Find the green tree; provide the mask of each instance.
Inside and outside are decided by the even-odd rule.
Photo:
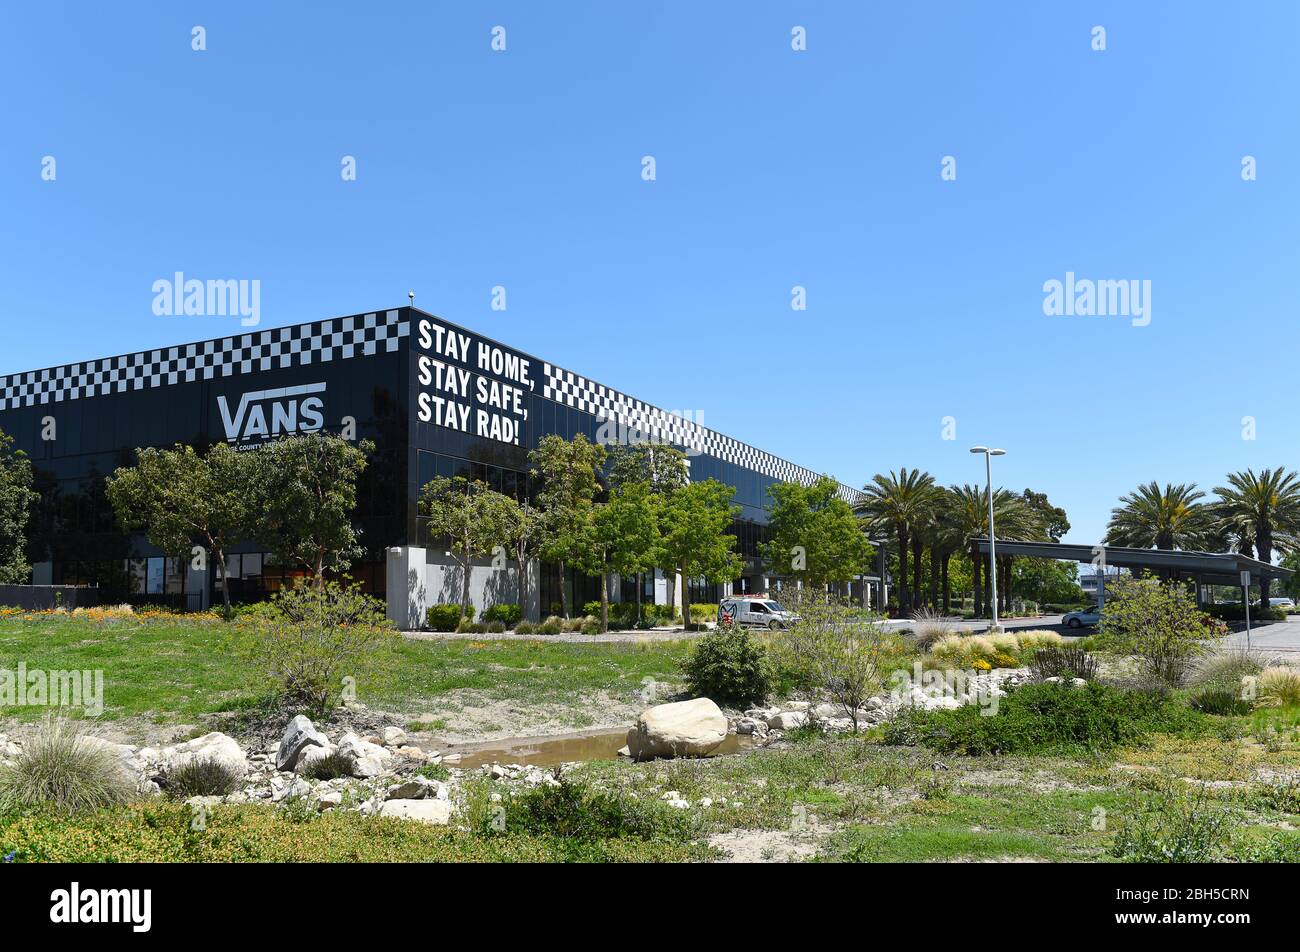
[[[1046,494],[1026,488],[1020,495],[1024,502],[1036,515],[1043,531],[1051,542],[1059,542],[1069,531],[1070,525],[1064,508],[1051,505]]]
[[[31,511],[38,497],[32,489],[33,469],[26,454],[13,448],[13,439],[0,430],[0,583],[22,584],[27,582],[31,570],[26,558],[26,534]]]
[[[106,481],[106,494],[125,532],[143,531],[150,543],[176,559],[191,560],[193,546],[200,545],[216,560],[222,580],[223,603],[230,609],[230,592],[226,553],[232,544],[250,535],[252,513],[250,507],[256,481],[253,454],[240,452],[225,443],[216,443],[202,457],[189,445],[177,444],[171,449],[139,448],[136,466],[118,468]]]
[[[370,440],[354,445],[340,438],[319,432],[278,439],[251,453],[255,460],[254,537],[269,549],[279,564],[304,566],[312,571],[317,588],[323,584],[325,572],[344,572],[364,553],[351,519],[356,505],[357,483],[375,446]]]
[[[538,500],[541,510],[540,552],[544,557],[558,562],[561,576],[562,609],[565,617],[570,617],[570,599],[567,574],[570,564],[582,562],[588,553],[595,498],[601,490],[599,475],[607,454],[603,446],[593,444],[580,432],[569,442],[555,434],[547,434],[530,454],[533,475],[541,480]]]
[[[474,559],[492,556],[494,547],[501,546],[503,550],[510,541],[510,532],[519,511],[518,503],[513,499],[493,490],[482,481],[457,477],[436,477],[421,489],[420,510],[429,518],[428,529],[431,538],[447,538],[453,555],[462,571],[462,591],[460,618],[464,619],[469,611],[471,574]]]
[[[528,566],[538,549],[541,527],[540,515],[525,498],[523,504],[504,496],[511,505],[503,508],[505,523],[505,537],[507,548],[511,551],[518,566],[519,578],[518,597],[521,612],[527,612],[529,593]]]
[[[1300,543],[1300,479],[1295,472],[1278,467],[1256,474],[1251,470],[1229,474],[1227,487],[1216,487],[1214,491],[1220,498],[1212,510],[1223,522],[1250,527],[1259,561],[1271,563],[1275,549],[1284,553],[1297,548]],[[1268,607],[1270,580],[1265,578],[1260,581],[1261,606]]]
[[[743,570],[744,559],[733,550],[737,539],[727,531],[741,509],[731,504],[736,490],[712,478],[681,487],[668,496],[663,509],[663,547],[668,559],[681,573],[683,587],[682,610],[684,623],[691,624],[688,588],[690,579],[701,578],[713,585],[736,579]]]
[[[632,482],[647,484],[656,503],[662,502],[670,493],[688,484],[690,480],[686,453],[674,447],[654,442],[616,444],[609,452],[607,479],[612,491]],[[649,572],[660,568],[668,578],[668,606],[671,612],[675,605],[676,587],[673,582],[676,570],[660,545],[656,558],[642,571]],[[641,601],[643,588],[642,573],[637,574],[638,619],[641,615]],[[664,506],[656,506],[661,518]]]
[[[1194,660],[1213,650],[1213,641],[1225,634],[1226,628],[1198,610],[1192,593],[1181,583],[1164,583],[1148,575],[1142,578],[1119,577],[1110,585],[1100,624],[1098,646],[1122,655],[1133,655],[1146,675],[1156,683],[1169,687],[1178,686]]]
[[[894,536],[898,545],[899,575],[897,585],[901,615],[910,616],[912,609],[912,597],[908,587],[909,556],[914,537],[931,517],[938,491],[931,474],[903,467],[896,473],[878,474],[864,488],[866,498],[857,511],[866,518],[870,531]]]
[[[1175,549],[1197,549],[1202,547],[1210,533],[1211,526],[1210,511],[1200,500],[1206,495],[1192,484],[1166,484],[1162,490],[1158,482],[1152,481],[1121,497],[1119,506],[1112,510],[1105,542],[1112,545],[1140,548]]]
[[[607,502],[596,506],[593,514],[590,549],[583,566],[589,574],[599,574],[601,581],[601,630],[608,631],[609,599],[608,581],[611,571],[623,577],[631,577],[654,567],[660,544],[658,504],[647,483],[630,482],[611,492]]]
[[[823,587],[829,584],[849,582],[868,568],[874,551],[848,503],[840,498],[838,482],[824,475],[810,486],[789,482],[773,484],[767,492],[773,501],[769,512],[769,541],[763,549],[764,558],[773,568],[774,575],[794,577],[809,585]]]

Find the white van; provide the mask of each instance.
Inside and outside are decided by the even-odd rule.
[[[789,627],[799,620],[797,616],[783,608],[778,602],[763,598],[733,597],[720,602],[717,618],[718,624],[737,624],[743,627],[760,627],[776,630]]]

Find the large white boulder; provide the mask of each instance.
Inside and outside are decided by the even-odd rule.
[[[298,714],[288,724],[276,753],[276,769],[282,771],[290,771],[294,770],[304,749],[310,746],[325,748],[330,746],[327,737],[317,730],[311,720],[304,715]]]
[[[212,732],[201,737],[164,749],[163,754],[165,768],[170,771],[191,762],[214,759],[226,765],[242,779],[249,771],[249,761],[235,739],[219,732]]]
[[[627,734],[627,744],[633,759],[642,760],[663,757],[705,756],[719,746],[727,735],[728,723],[727,718],[713,701],[707,698],[696,699],[653,706],[641,714],[635,726]]]
[[[452,804],[450,800],[442,799],[395,799],[384,802],[378,811],[381,816],[395,817],[438,825],[445,825],[449,822],[452,811]]]
[[[349,731],[341,738],[338,746],[339,752],[353,759],[353,776],[361,778],[371,778],[379,776],[386,770],[393,756],[391,752],[379,745],[366,740]]]
[[[781,712],[769,719],[768,726],[773,729],[786,731],[805,726],[809,721],[809,716],[805,711],[792,711]]]

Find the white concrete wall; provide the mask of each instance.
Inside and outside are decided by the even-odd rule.
[[[389,619],[403,628],[423,628],[428,607],[438,604],[459,604],[462,597],[463,569],[454,558],[440,551],[410,547],[390,549],[387,582]],[[470,600],[475,608],[475,619],[479,618],[487,607],[500,603],[519,603],[519,567],[517,562],[508,561],[504,569],[494,570],[489,559],[473,561],[470,568]],[[528,564],[528,599],[522,610],[525,619],[536,621],[539,616],[539,564],[534,560]]]

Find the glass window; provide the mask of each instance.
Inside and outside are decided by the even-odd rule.
[[[263,564],[263,558],[261,553],[249,553],[242,556],[242,568],[238,577],[243,578],[256,578],[262,576]]]
[[[146,594],[162,594],[164,587],[164,559],[160,557],[152,557],[147,560],[147,577]]]

